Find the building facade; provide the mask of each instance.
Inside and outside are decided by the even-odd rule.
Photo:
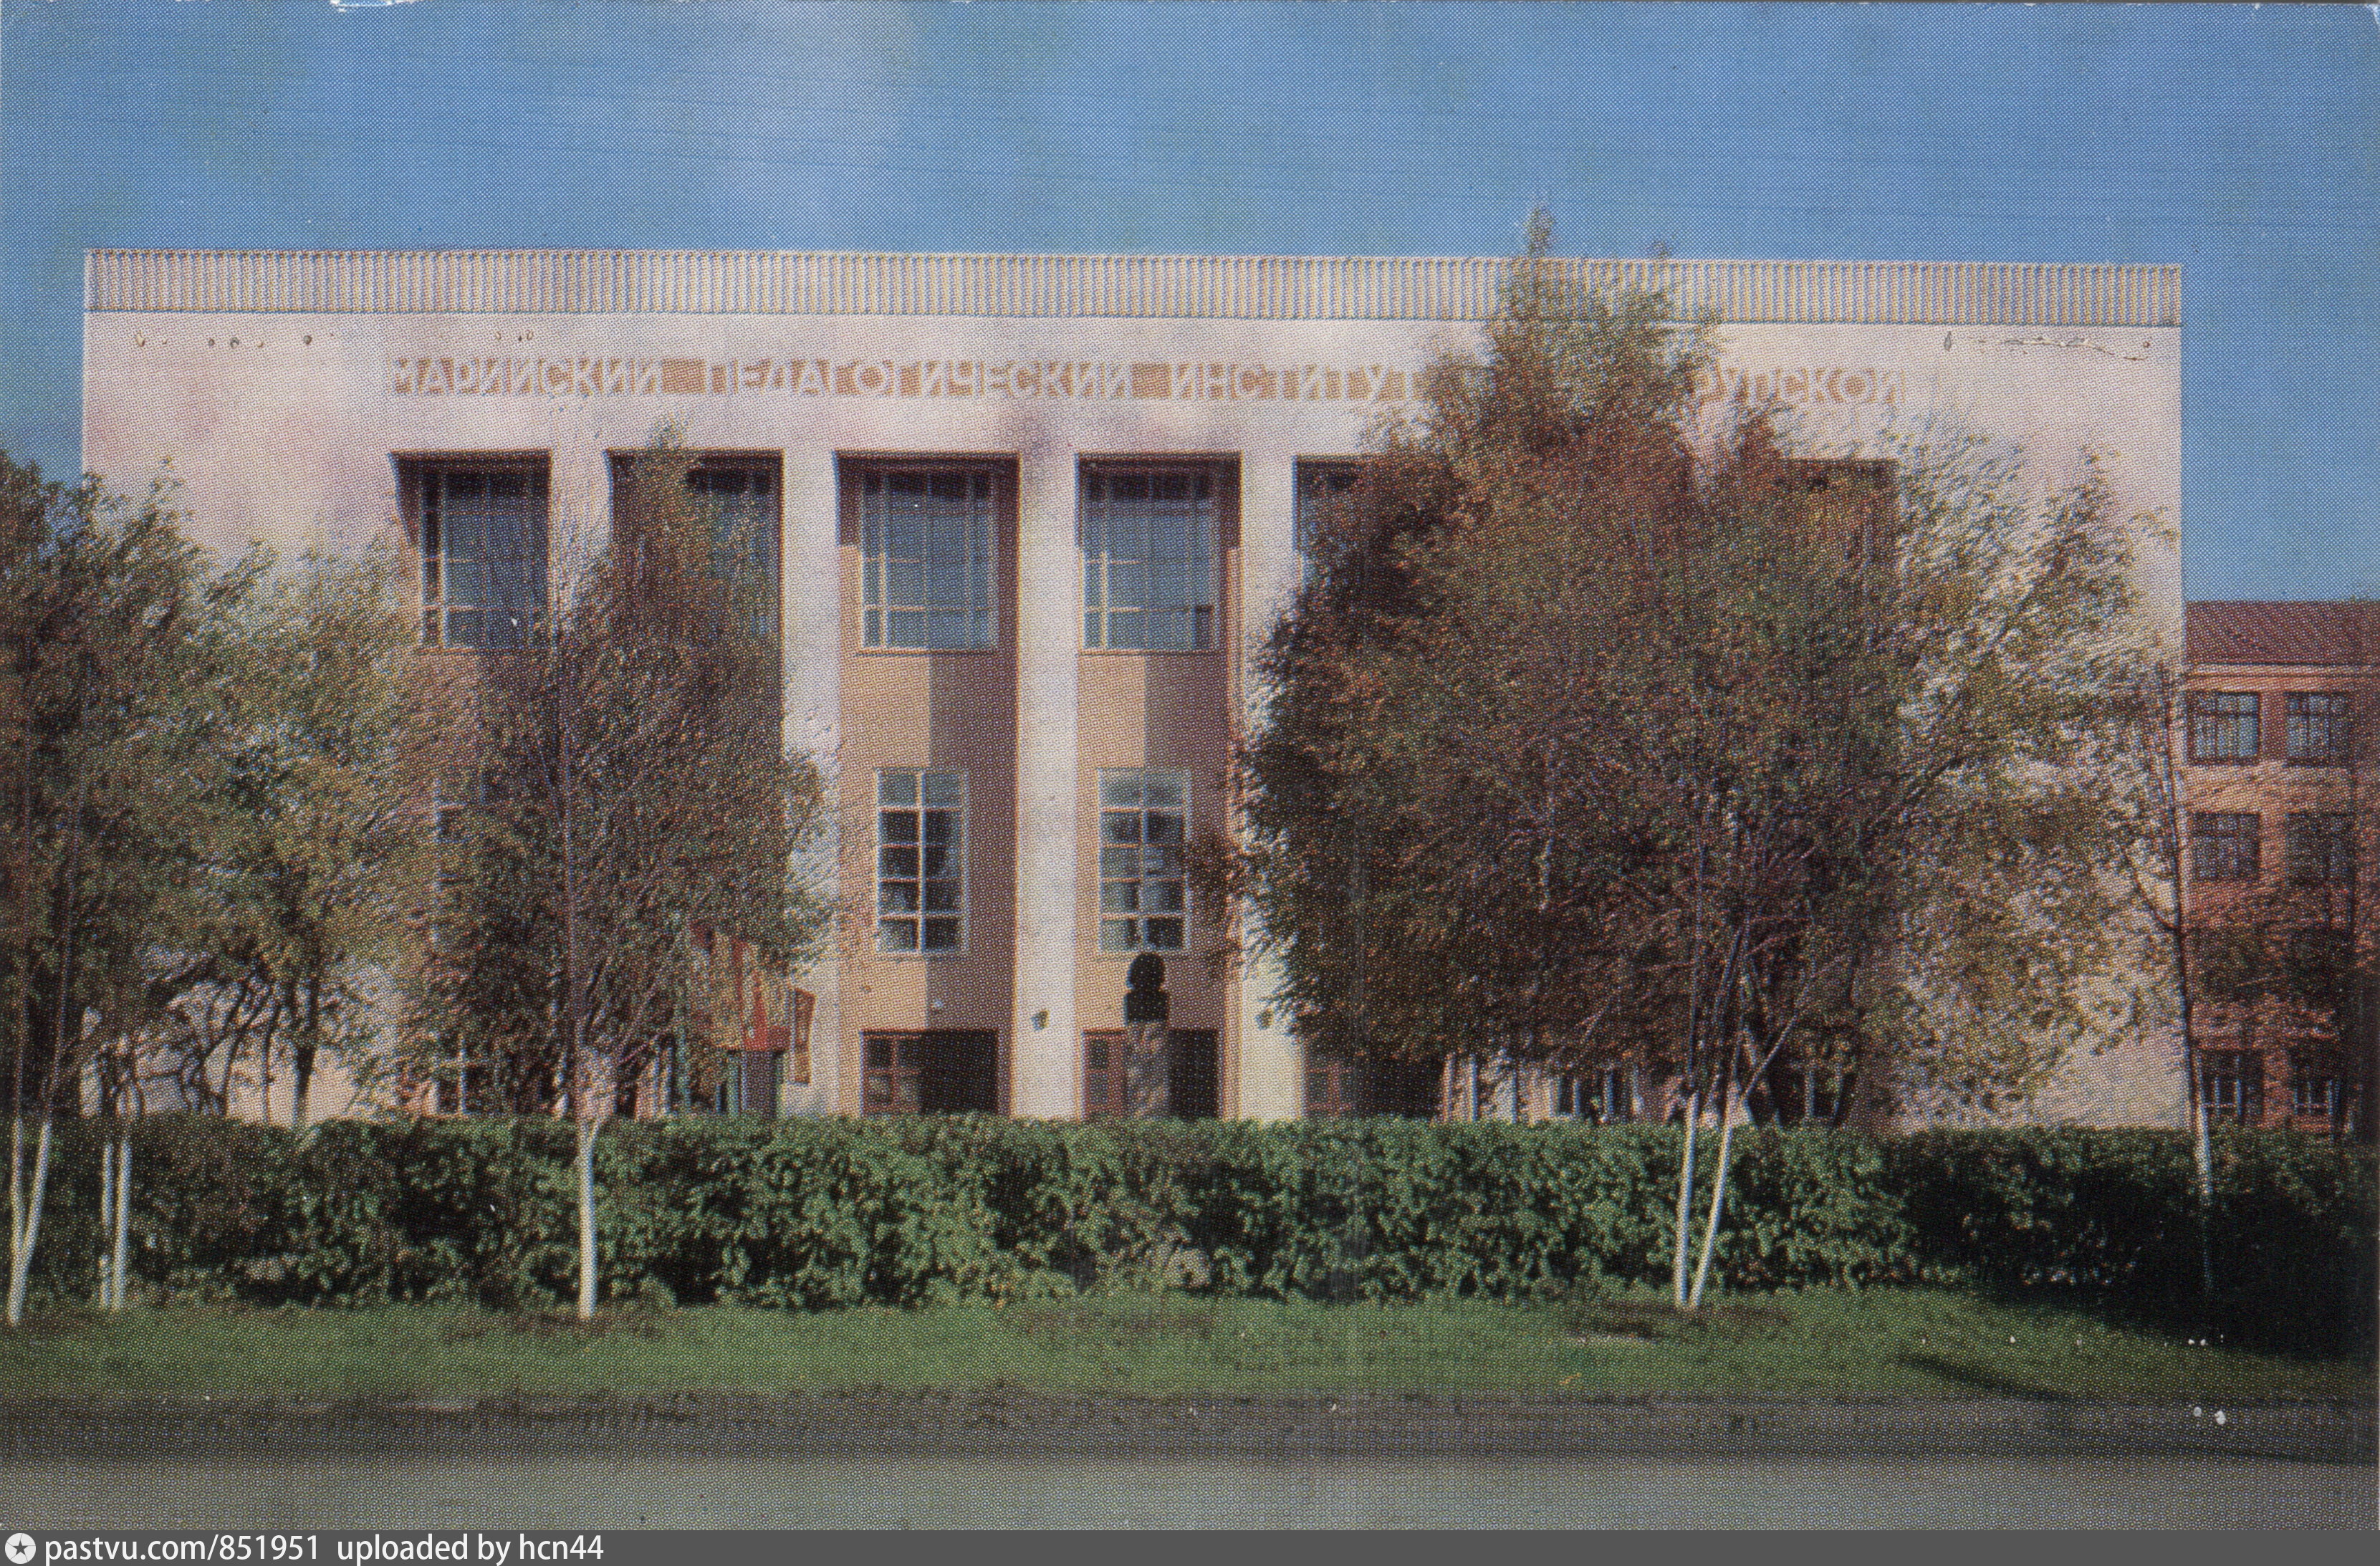
[[[2373,990],[2380,819],[2380,757],[2374,721],[2380,712],[2380,603],[2211,601],[2188,604],[2185,728],[2189,897],[2193,917],[2195,1020],[2204,1103],[2218,1122],[2368,1136],[2380,1017]]]
[[[1439,353],[1475,348],[1509,263],[1485,259],[852,255],[771,252],[481,251],[340,253],[97,251],[87,261],[84,466],[128,487],[165,467],[202,542],[348,548],[396,528],[417,562],[426,658],[478,659],[517,643],[571,559],[606,538],[619,466],[666,427],[702,455],[697,484],[740,518],[779,589],[786,744],[816,757],[830,780],[832,826],[812,867],[844,910],[832,951],[797,977],[808,1044],[746,1096],[790,1113],[967,1109],[1073,1119],[1122,1102],[1126,972],[1145,953],[1167,961],[1175,1111],[1274,1119],[1353,1100],[1352,1079],[1301,1058],[1260,967],[1221,961],[1227,935],[1184,873],[1184,845],[1228,827],[1223,790],[1231,747],[1257,702],[1250,659],[1299,582],[1302,498],[1329,492]],[[1842,458],[1884,455],[1891,440],[1973,431],[2023,447],[2045,489],[2074,478],[2086,449],[2108,459],[2122,511],[2180,521],[2180,273],[2175,267],[1665,261],[1572,262],[1590,283],[1664,286],[1681,310],[1718,319],[1723,358],[1706,396],[1779,405],[1804,450]],[[2141,540],[2143,596],[2179,639],[2179,557],[2163,535]]]

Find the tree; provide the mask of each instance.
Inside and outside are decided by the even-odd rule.
[[[2185,1119],[2192,1147],[2203,1297],[2212,1300],[2215,1285],[2211,1234],[2215,1191],[2212,1147],[2200,1053],[2200,971],[2205,961],[2206,942],[2190,887],[2190,812],[2185,773],[2186,694],[2181,671],[2146,648],[2142,668],[2121,707],[2124,718],[2105,764],[2109,818],[2122,824],[2123,868],[2134,899],[2155,935],[2142,968],[2151,987],[2162,980],[2171,999],[2185,1076]]]
[[[432,816],[427,806],[447,723],[441,684],[416,667],[413,617],[397,592],[399,564],[392,551],[377,549],[346,560],[308,554],[289,571],[263,577],[227,630],[223,665],[212,672],[225,708],[209,860],[212,913],[168,992],[202,978],[223,993],[217,1002],[252,1020],[267,1082],[273,1040],[287,1039],[294,1128],[307,1125],[317,1058],[327,1046],[343,1056],[352,1074],[371,1074],[374,1002],[414,939],[408,921],[432,868]]]
[[[0,616],[5,616],[6,664],[0,667],[0,767],[12,840],[7,865],[6,1022],[10,1057],[10,1264],[6,1319],[20,1321],[45,1198],[54,1119],[79,1107],[82,1074],[97,1048],[125,1036],[146,1006],[146,963],[154,947],[191,924],[204,835],[200,757],[210,748],[211,705],[200,672],[207,637],[253,578],[244,567],[209,580],[202,553],[180,535],[162,485],[138,504],[109,493],[95,480],[65,486],[0,456]],[[129,1171],[111,1159],[112,1204]],[[30,1170],[26,1147],[29,1115],[35,1123]]]
[[[710,1002],[709,954],[715,937],[740,940],[774,965],[790,965],[824,926],[822,907],[795,879],[792,856],[821,808],[816,773],[783,748],[769,581],[741,566],[757,553],[688,488],[696,458],[667,437],[635,460],[619,490],[614,537],[579,560],[560,605],[519,652],[490,657],[479,681],[475,772],[456,818],[427,964],[419,977],[416,1061],[427,1072],[456,1060],[492,1071],[516,1111],[558,1107],[577,1127],[578,1314],[591,1316],[597,1296],[593,1166],[595,1140],[621,1098]]]
[[[1978,440],[1899,449],[1895,464],[1800,458],[1769,409],[1713,419],[1696,398],[1712,359],[1710,325],[1678,322],[1658,293],[1585,293],[1551,257],[1540,225],[1475,358],[1449,357],[1427,376],[1417,416],[1385,431],[1363,479],[1321,531],[1317,568],[1264,655],[1270,712],[1240,760],[1247,842],[1230,866],[1231,888],[1256,903],[1303,1038],[1328,1052],[1415,1057],[1472,1047],[1570,1070],[1635,1055],[1671,1071],[1685,1125],[1674,1279],[1680,1305],[1698,1303],[1719,1229],[1732,1130],[1781,1065],[1846,1072],[1871,1099],[1984,1105],[2033,1086],[2096,1015],[2094,982],[2112,945],[2109,835],[2070,765],[2108,720],[2106,698],[2131,648],[2128,544],[2095,466],[2062,493],[2032,493],[2018,461]],[[1715,1102],[1721,1130],[1699,1266],[1687,1282],[1695,1129]]]

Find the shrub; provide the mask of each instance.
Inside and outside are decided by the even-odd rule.
[[[1172,1282],[1224,1293],[1325,1299],[1533,1298],[1669,1277],[1679,1136],[1673,1127],[1427,1123],[1391,1120],[1058,1124],[971,1117],[894,1120],[681,1120],[613,1126],[597,1146],[602,1281],[612,1298],[815,1308],[1029,1297]],[[279,1129],[177,1116],[136,1124],[132,1272],[140,1294],[279,1305],[454,1300],[508,1309],[562,1305],[576,1293],[570,1130],[550,1120],[332,1122],[301,1137]],[[2177,1134],[2038,1128],[1924,1133],[1899,1138],[1759,1127],[1740,1131],[1715,1278],[1735,1291],[1925,1281],[2005,1292],[2059,1289],[2153,1316],[2204,1322],[2189,1145]],[[2218,1139],[2217,1328],[2277,1345],[2371,1346],[2376,1219],[2373,1153],[2279,1133]],[[63,1126],[36,1271],[37,1296],[53,1304],[90,1299],[96,1279],[98,1128]]]

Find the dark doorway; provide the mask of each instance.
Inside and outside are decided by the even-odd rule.
[[[868,1033],[863,1038],[866,1061],[863,1111],[869,1115],[914,1113],[934,1114],[998,1113],[999,1079],[996,1035],[990,1031],[935,1030],[913,1033]]]

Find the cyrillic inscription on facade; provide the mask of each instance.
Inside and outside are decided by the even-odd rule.
[[[1380,364],[1255,364],[1221,361],[1110,361],[1062,359],[915,359],[783,357],[717,359],[667,357],[398,356],[387,360],[386,388],[395,395],[753,395],[856,397],[1036,399],[1089,402],[1139,399],[1194,401],[1399,402],[1408,398],[1415,378],[1408,369]]]

